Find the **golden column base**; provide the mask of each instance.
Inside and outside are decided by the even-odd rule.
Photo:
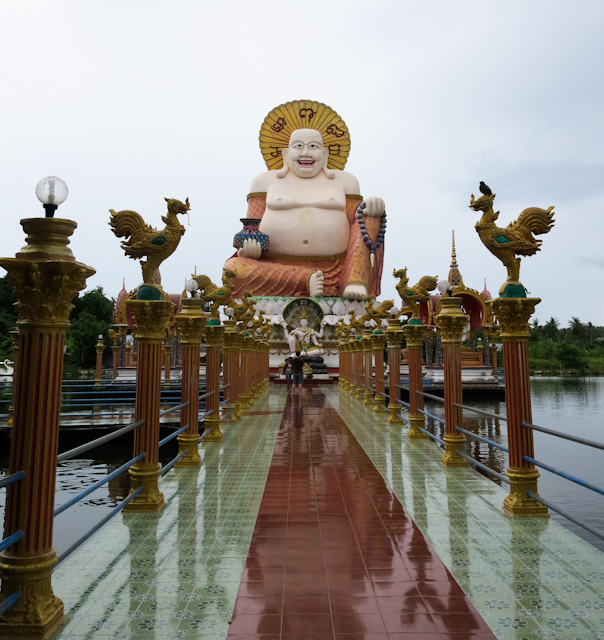
[[[132,513],[139,512],[159,512],[165,507],[165,503],[163,495],[159,490],[158,485],[158,481],[162,466],[158,463],[137,463],[130,468],[129,472],[131,480],[131,493],[140,486],[144,487],[143,492],[124,507],[123,511]]]
[[[5,593],[21,592],[21,597],[11,608],[0,617],[0,638],[38,638],[47,639],[65,621],[63,602],[53,594],[51,583],[52,568],[59,562],[54,547],[49,552],[35,556],[19,557],[5,555],[6,551],[0,554],[0,569]]]
[[[386,413],[388,412],[385,406],[385,397],[380,395],[381,396],[375,396],[374,399],[374,405],[373,412],[376,413]]]
[[[201,466],[201,458],[198,449],[200,438],[200,434],[190,434],[186,432],[176,437],[179,445],[179,454],[186,449],[189,451],[173,466],[177,467],[197,467]]]
[[[445,434],[443,438],[446,446],[446,450],[441,459],[441,464],[448,467],[464,467],[468,466],[468,462],[456,452],[463,447],[467,438],[462,434],[457,435],[453,434]]]
[[[232,404],[228,403],[222,407],[228,415],[222,417],[222,422],[231,424],[237,422],[240,417],[240,412],[239,403]]]
[[[363,405],[366,406],[373,406],[374,404],[374,392],[368,389],[366,390],[365,390],[363,394],[364,398]]]
[[[240,415],[244,415],[248,412],[251,407],[251,394],[240,394]]]
[[[359,400],[363,399],[364,395],[364,388],[360,386],[357,386],[355,390],[355,399]]]
[[[407,433],[407,437],[411,439],[426,439],[429,437],[427,435],[418,429],[418,427],[425,428],[425,417],[420,414],[418,415],[410,415],[409,417],[410,427]]]
[[[387,408],[389,415],[386,422],[390,425],[400,425],[404,424],[404,420],[400,416],[396,415],[400,412],[400,405],[396,404],[389,404]]]
[[[217,416],[211,415],[205,418],[205,430],[211,432],[206,436],[204,438],[204,442],[218,442],[223,440],[223,434],[220,429],[220,418]]]
[[[525,494],[528,490],[537,495],[537,481],[540,474],[535,468],[509,468],[506,474],[510,479],[510,493],[504,500],[504,511],[511,516],[532,517],[549,517],[548,508]]]

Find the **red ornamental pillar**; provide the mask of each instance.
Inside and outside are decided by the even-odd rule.
[[[171,374],[171,353],[172,347],[168,344],[164,344],[164,365],[165,373],[164,377],[165,381],[169,381]]]
[[[423,391],[422,368],[422,349],[424,342],[426,326],[419,323],[419,321],[413,319],[406,325],[402,329],[406,337],[407,347],[406,351],[409,370],[409,414],[410,428],[406,437],[418,439],[429,437],[418,428],[425,426],[425,416],[419,411],[424,409],[424,402],[421,393]]]
[[[372,388],[373,380],[373,357],[372,334],[371,329],[365,329],[363,333],[363,338],[362,342],[364,366],[364,406],[374,406],[374,392]]]
[[[400,375],[401,346],[402,338],[402,330],[398,319],[394,318],[388,320],[389,327],[386,332],[386,337],[388,349],[389,375],[389,400],[388,409],[389,415],[387,419],[387,424],[403,424],[403,420],[398,415],[402,406],[395,401],[399,397]]]
[[[112,347],[113,359],[112,363],[113,373],[113,379],[117,378],[118,374],[119,360],[120,345],[113,345]]]
[[[347,346],[344,340],[340,340],[338,344],[338,387],[345,390],[347,387],[348,380],[347,379],[347,358],[348,354],[346,348]]]
[[[364,372],[363,346],[362,341],[362,336],[358,335],[355,339],[355,367],[356,379],[355,398],[358,400],[363,398],[364,388],[363,384]]]
[[[251,406],[251,375],[250,371],[251,363],[251,358],[250,343],[254,341],[249,335],[241,334],[240,345],[241,343],[241,385],[240,404],[242,412],[248,412]]]
[[[134,431],[134,457],[145,452],[145,458],[128,469],[131,479],[131,493],[139,487],[143,486],[143,491],[123,509],[129,512],[156,512],[164,508],[165,504],[163,496],[158,487],[158,482],[161,466],[158,459],[159,445],[161,374],[163,359],[163,339],[165,323],[170,319],[173,309],[172,303],[164,300],[142,300],[132,299],[125,302],[135,321],[134,334],[138,342],[135,413],[135,421],[145,420],[145,423]]]
[[[238,420],[240,416],[239,385],[239,374],[240,340],[241,334],[236,330],[236,320],[226,320],[224,323],[225,327],[223,351],[224,355],[223,360],[223,377],[225,385],[229,385],[225,392],[225,399],[228,399],[226,406],[229,412],[227,420],[230,422],[234,422]]]
[[[8,278],[15,288],[19,311],[18,364],[15,368],[13,392],[14,413],[9,473],[25,472],[22,480],[7,487],[4,532],[3,538],[22,531],[22,538],[0,553],[1,602],[18,591],[22,596],[0,618],[0,638],[48,638],[64,620],[62,601],[52,593],[51,575],[58,560],[53,545],[53,520],[65,330],[68,326],[73,297],[86,286],[86,279],[95,273],[94,269],[77,262],[68,246],[70,237],[77,226],[75,222],[56,218],[22,219],[27,245],[13,258],[2,258],[0,264],[8,273]]]
[[[375,382],[374,413],[386,413],[385,402],[385,397],[383,394],[385,390],[384,379],[384,348],[386,340],[385,334],[378,328],[373,332],[372,339],[373,354],[375,363]]]
[[[96,353],[96,368],[95,373],[96,385],[100,385],[102,377],[102,364],[103,354],[105,347],[103,340],[103,336],[99,334],[97,344],[95,345]]]
[[[182,348],[181,357],[182,374],[181,397],[181,403],[190,403],[181,410],[181,427],[188,425],[188,429],[177,437],[180,454],[186,449],[187,453],[176,463],[176,467],[197,467],[201,465],[201,458],[198,451],[198,446],[200,438],[199,429],[199,370],[201,341],[207,317],[201,313],[202,300],[198,298],[188,298],[182,300],[182,308],[176,319]]]
[[[441,300],[442,310],[435,320],[443,346],[444,364],[445,433],[444,439],[446,446],[446,450],[441,459],[442,465],[456,467],[467,466],[468,462],[456,452],[464,447],[465,436],[455,429],[463,426],[463,413],[461,408],[455,407],[453,403],[462,404],[461,351],[461,342],[463,333],[468,321],[468,316],[461,311],[462,299],[458,297],[443,297]]]
[[[510,494],[504,499],[504,509],[509,515],[531,517],[550,517],[547,508],[527,495],[527,490],[538,496],[537,481],[540,475],[534,465],[524,460],[525,455],[534,459],[533,430],[522,427],[522,422],[532,423],[532,415],[528,350],[529,322],[531,316],[541,299],[535,298],[500,298],[492,301],[492,308],[501,326],[502,331],[507,424],[508,434],[509,462],[507,474],[510,480]]]
[[[207,322],[205,331],[206,347],[206,392],[211,393],[207,398],[206,403],[206,411],[213,411],[210,415],[205,418],[205,429],[211,431],[203,440],[207,442],[214,441],[222,441],[223,435],[220,429],[220,417],[219,413],[220,393],[220,376],[221,350],[222,340],[225,328],[220,325],[220,321],[216,318],[210,318]]]
[[[7,424],[7,429],[12,429],[14,421],[14,382],[17,378],[18,359],[19,349],[19,330],[10,331],[13,349],[13,391],[11,397],[11,404],[9,408],[9,418]]]

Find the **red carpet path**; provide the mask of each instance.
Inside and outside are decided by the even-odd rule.
[[[408,515],[320,388],[305,388],[304,397],[289,398],[283,417],[228,637],[295,640],[344,639],[449,640],[495,640],[493,634]]]

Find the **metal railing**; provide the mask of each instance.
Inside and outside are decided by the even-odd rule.
[[[17,531],[0,541],[0,552],[8,548],[23,538],[23,531]],[[9,486],[24,479],[26,474],[22,471],[18,471],[0,480],[0,488]],[[6,612],[10,607],[18,601],[21,596],[21,592],[19,591],[13,593],[0,604],[0,616]]]

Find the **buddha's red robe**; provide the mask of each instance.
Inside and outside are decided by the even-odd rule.
[[[370,263],[370,252],[363,240],[355,213],[362,200],[360,196],[346,195],[346,212],[350,226],[348,247],[345,253],[328,256],[288,256],[264,252],[259,259],[238,257],[236,253],[225,263],[224,268],[236,270],[238,277],[231,279],[235,286],[232,294],[234,298],[239,298],[243,291],[251,291],[253,295],[288,297],[309,294],[309,281],[312,274],[319,270],[324,273],[324,297],[340,297],[348,284],[362,284],[366,286],[369,295],[376,299],[380,294],[380,286],[383,264],[384,244],[376,251],[374,268]],[[262,218],[266,207],[266,193],[253,193],[248,196],[248,218]],[[367,233],[375,241],[380,229],[380,218],[364,217]]]

